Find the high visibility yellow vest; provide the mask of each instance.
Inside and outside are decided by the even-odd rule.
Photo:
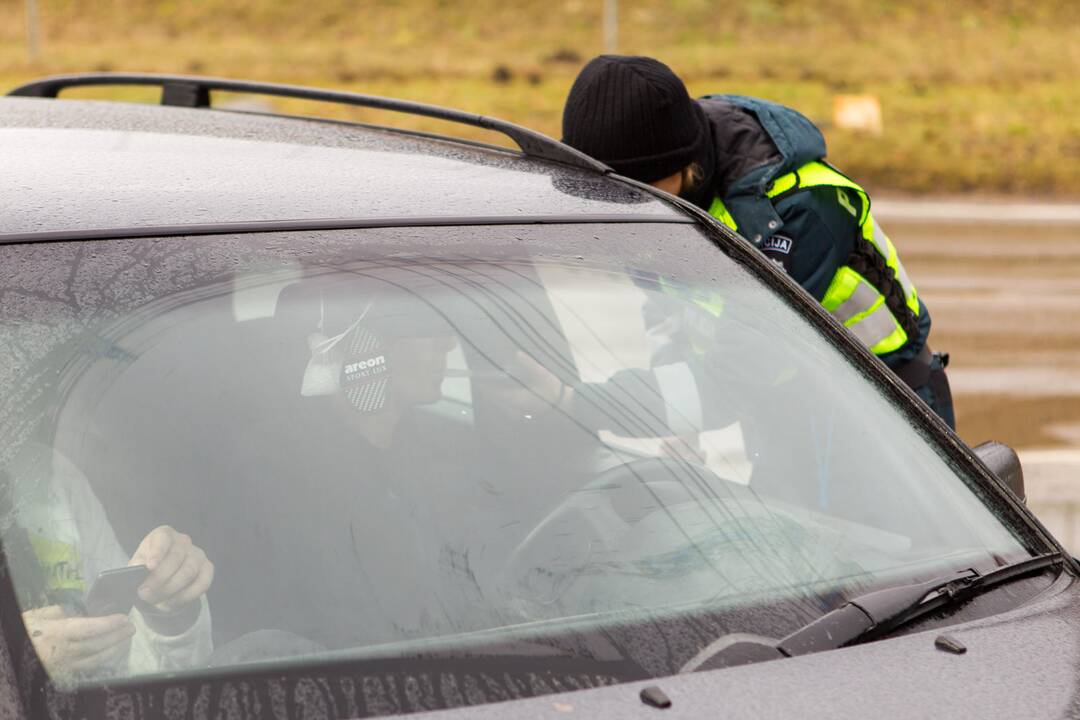
[[[871,215],[869,196],[859,185],[823,162],[815,161],[776,179],[766,194],[771,201],[779,196],[810,187],[836,187],[838,203],[858,220],[860,234],[855,251],[835,273],[821,303],[834,317],[852,332],[875,354],[882,355],[901,348],[917,330],[917,320],[920,313],[917,291],[906,273],[893,244]],[[733,230],[738,231],[737,222],[718,197],[708,212]],[[855,191],[860,201],[858,209],[853,205],[845,189]]]

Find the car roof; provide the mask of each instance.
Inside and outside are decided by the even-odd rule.
[[[52,233],[93,229],[229,223],[394,218],[407,225],[409,218],[535,217],[593,218],[617,215],[662,221],[686,221],[679,209],[632,185],[596,172],[475,143],[350,123],[202,108],[188,108],[99,101],[0,97],[0,147],[4,148],[6,173],[0,174],[0,234]]]

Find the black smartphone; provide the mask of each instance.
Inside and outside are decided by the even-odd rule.
[[[102,571],[93,583],[86,600],[87,615],[95,617],[117,614],[129,614],[137,599],[137,590],[150,574],[145,564]]]

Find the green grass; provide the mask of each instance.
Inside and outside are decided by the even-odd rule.
[[[737,92],[764,96],[798,107],[825,127],[832,160],[872,188],[915,193],[1016,193],[1058,196],[1080,196],[1080,3],[1073,0],[976,0],[888,2],[884,0],[749,0],[719,4],[706,0],[621,0],[620,52],[657,55],[685,77],[692,93]],[[210,74],[341,88],[433,102],[504,117],[558,136],[562,101],[582,62],[602,51],[601,0],[558,0],[512,4],[491,0],[469,2],[356,2],[345,0],[297,3],[232,0],[38,0],[44,36],[40,60],[29,61],[25,40],[24,0],[0,0],[0,88],[44,74],[93,70],[132,70]],[[833,97],[842,93],[869,93],[879,96],[884,110],[884,136],[871,137],[830,127]],[[434,122],[322,107],[320,113],[426,129],[444,129]],[[275,105],[283,111],[304,112],[307,106],[286,100]],[[150,97],[144,92],[112,91],[111,97]]]

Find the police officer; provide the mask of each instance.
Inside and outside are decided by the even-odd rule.
[[[746,238],[812,295],[935,410],[951,427],[955,427],[951,395],[944,369],[948,357],[930,352],[927,342],[931,318],[898,257],[895,247],[874,219],[868,194],[856,183],[825,162],[826,149],[823,135],[809,120],[795,110],[765,100],[735,95],[710,95],[692,101],[682,81],[664,64],[652,58],[604,55],[585,65],[569,92],[563,115],[563,141],[611,166],[617,172],[688,199]]]

